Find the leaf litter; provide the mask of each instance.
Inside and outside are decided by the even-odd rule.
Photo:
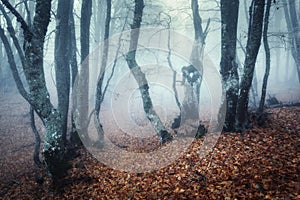
[[[269,113],[268,125],[263,127],[254,124],[253,128],[245,132],[244,139],[238,134],[222,133],[212,152],[201,159],[197,153],[203,141],[199,139],[195,139],[187,150],[176,161],[165,167],[155,171],[144,173],[130,173],[111,169],[98,161],[84,149],[78,150],[80,155],[71,161],[72,168],[68,171],[68,175],[61,184],[59,189],[54,189],[50,180],[45,171],[34,166],[32,156],[34,145],[34,137],[30,128],[29,107],[19,96],[2,96],[0,110],[0,132],[1,136],[0,145],[1,150],[0,161],[0,199],[228,199],[300,199],[300,124],[300,107],[285,107],[265,110]],[[36,180],[36,175],[43,177],[44,181],[40,183]],[[41,134],[43,129],[39,122],[38,128]],[[117,162],[126,162],[125,158]],[[150,146],[150,150],[156,148]]]

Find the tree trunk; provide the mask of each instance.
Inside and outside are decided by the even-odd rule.
[[[144,4],[144,0],[135,0],[135,6],[134,13],[133,24],[131,24],[130,43],[129,51],[126,56],[126,60],[131,71],[139,87],[143,102],[144,112],[145,110],[146,115],[160,139],[160,143],[163,144],[167,142],[172,140],[172,137],[168,131],[167,131],[153,107],[152,101],[150,97],[149,90],[149,86],[145,75],[142,71],[140,67],[137,63],[135,58],[139,35],[139,29],[141,26]]]
[[[237,107],[236,120],[236,131],[243,134],[246,126],[247,120],[247,115],[249,96],[249,90],[250,90],[253,77],[253,74],[258,53],[261,42],[264,11],[264,0],[253,0],[250,7],[250,13],[248,33],[248,37],[246,49],[246,54],[244,70],[240,86],[240,90]]]
[[[224,128],[225,131],[234,131],[234,126],[236,114],[237,103],[238,97],[239,85],[238,66],[236,62],[236,52],[237,30],[238,17],[239,5],[239,0],[233,0],[230,1],[226,0],[221,0],[221,19],[222,23],[221,34],[222,34],[221,41],[221,72],[225,93],[226,91],[226,105],[224,101],[223,106],[226,106],[227,111],[226,114]]]
[[[75,27],[75,23],[73,14],[74,0],[70,0],[69,20],[69,41],[70,63],[71,70],[72,88],[72,95],[74,95],[75,89],[74,90],[75,85],[75,81],[78,74],[78,70],[77,55],[76,56],[77,50],[76,40]],[[72,98],[73,100],[71,118],[71,122],[72,126],[70,136],[70,140],[71,144],[77,146],[81,146],[82,144],[76,128],[75,120],[73,112],[74,112],[74,108],[76,105],[76,99]]]
[[[182,108],[181,104],[179,100],[178,91],[176,85],[176,81],[177,71],[174,69],[171,58],[172,54],[171,45],[171,38],[170,34],[171,34],[170,28],[171,20],[171,16],[167,16],[169,17],[168,26],[168,57],[167,55],[168,64],[173,73],[172,83],[172,87],[174,94],[175,101],[179,111],[179,115],[175,118],[174,119],[171,127],[174,129],[179,128],[181,124]]]
[[[33,157],[34,162],[38,167],[42,167],[42,162],[41,162],[39,157],[40,151],[40,145],[41,141],[40,136],[35,124],[34,110],[31,106],[30,108],[31,128],[32,128],[35,138],[35,147]]]
[[[192,81],[193,82],[187,81],[185,83],[185,89],[184,99],[182,105],[182,124],[186,120],[199,120],[199,113],[200,93],[200,89],[202,81],[203,71],[203,65],[202,67],[203,59],[203,55],[206,37],[208,32],[208,28],[210,23],[210,20],[207,22],[205,30],[203,30],[202,25],[202,19],[199,13],[199,9],[198,0],[191,0],[191,5],[193,18],[194,32],[194,39],[195,39],[192,51],[190,58],[191,65],[189,69],[195,68],[195,72],[184,72],[184,70],[188,68],[182,68],[183,76],[192,76],[196,77],[195,74],[197,74],[198,78]],[[184,77],[187,78],[193,78],[191,77]]]
[[[105,23],[104,40],[104,44],[101,63],[101,67],[98,79],[96,92],[95,109],[95,122],[98,134],[99,139],[100,143],[104,141],[104,134],[101,123],[99,117],[101,106],[102,103],[104,98],[104,94],[102,90],[103,82],[105,74],[105,71],[107,63],[109,48],[109,39],[108,41],[110,29],[111,11],[111,0],[106,0],[107,5],[106,6],[106,18]]]
[[[105,18],[105,13],[106,1],[101,1],[95,0],[94,3],[94,7],[93,5],[94,10],[93,10],[95,14],[94,18],[95,36],[95,42],[97,46],[102,40],[103,42],[103,35],[104,31],[102,27],[106,26],[105,25],[105,23],[103,19]],[[106,9],[107,11],[107,8]]]
[[[299,9],[297,14],[296,7],[296,0],[289,0],[289,4],[290,16],[293,29],[293,37],[294,39],[293,44],[293,48],[295,52],[294,59],[295,59],[298,76],[299,84],[300,82],[300,33],[299,14]]]
[[[44,145],[43,149],[44,161],[46,168],[54,181],[56,181],[60,178],[65,175],[67,168],[67,164],[64,159],[64,145],[62,135],[62,126],[61,128],[62,121],[60,113],[55,109],[51,103],[44,76],[43,59],[44,54],[43,49],[45,37],[50,20],[51,0],[36,0],[36,6],[35,15],[32,28],[30,28],[23,18],[7,0],[1,0],[4,5],[12,12],[20,23],[23,30],[24,38],[24,46],[23,44],[25,60],[23,66],[24,72],[29,88],[29,94],[25,89],[22,83],[17,70],[15,61],[12,54],[11,48],[3,36],[4,34],[0,28],[0,33],[2,41],[5,41],[7,53],[9,59],[9,63],[19,90],[21,94],[31,105],[42,120],[46,128],[46,133],[44,139]]]
[[[267,0],[265,15],[264,20],[263,39],[264,46],[266,59],[266,67],[265,74],[263,80],[262,90],[260,102],[258,110],[258,112],[263,112],[264,107],[267,88],[268,79],[269,75],[271,62],[270,57],[270,51],[267,34],[268,34],[269,17],[271,4],[271,0]]]
[[[62,120],[62,137],[66,145],[66,136],[68,121],[69,100],[70,92],[70,67],[69,62],[70,58],[69,39],[69,19],[70,5],[70,1],[59,0],[57,8],[56,20],[57,24],[56,23],[55,48],[55,69],[56,87],[58,98],[58,109],[61,114]]]
[[[284,6],[284,10],[286,22],[289,34],[289,38],[291,38],[291,43],[292,55],[295,61],[296,65],[297,72],[298,76],[299,84],[300,82],[300,35],[298,17],[295,7],[295,0],[288,0],[283,0],[283,3],[287,5]]]
[[[92,11],[92,1],[90,0],[83,0],[82,3],[81,11],[80,28],[80,32],[81,54],[81,69],[79,73],[78,86],[79,84],[79,90],[76,92],[80,93],[77,95],[78,97],[77,105],[80,116],[81,127],[77,127],[78,130],[79,128],[81,133],[86,133],[88,128],[89,118],[89,82],[89,60],[88,60],[90,40],[90,26]]]

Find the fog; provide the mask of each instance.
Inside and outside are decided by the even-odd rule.
[[[300,86],[296,71],[296,65],[291,53],[291,48],[290,41],[287,35],[287,27],[284,18],[283,4],[277,2],[272,6],[271,11],[268,37],[271,49],[271,70],[268,83],[267,92],[267,98],[271,97],[275,97],[282,102],[300,102]],[[172,90],[172,74],[168,65],[167,58],[167,50],[145,49],[137,53],[137,60],[142,69],[146,73],[150,86],[150,94],[155,108],[159,114],[166,123],[170,123],[165,119],[171,119],[179,113],[174,98],[174,93]],[[107,92],[102,107],[102,111],[109,110],[112,105],[117,110],[122,110],[119,106],[126,108],[129,118],[134,121],[137,114],[139,118],[146,119],[142,110],[142,102],[137,85],[128,68],[127,64],[122,55],[119,55],[114,74],[107,89]],[[158,15],[159,12],[165,13],[171,17],[171,29],[183,35],[192,40],[194,36],[190,5],[182,0],[170,1],[145,2],[146,4],[144,11],[147,15],[144,16],[142,28],[153,27],[160,29],[166,29],[165,24],[166,15]],[[209,18],[210,22],[208,29],[209,31],[205,42],[204,57],[210,60],[212,66],[218,71],[219,69],[221,45],[219,1],[199,1],[200,12],[203,22],[202,26],[205,27]],[[52,102],[56,105],[57,101],[55,83],[54,56],[54,42],[56,22],[53,15],[49,26],[47,39],[45,43],[45,56],[44,63],[45,75]],[[240,69],[240,77],[242,74],[243,63],[245,58],[243,50],[245,47],[247,39],[248,17],[248,1],[240,1],[240,8],[238,30],[237,55],[237,59]],[[201,86],[200,105],[199,114],[204,116],[207,108],[212,107],[212,94],[216,91],[210,91],[208,83],[209,76],[204,78]],[[180,82],[182,80],[181,71],[181,67],[189,65],[189,59],[178,56],[172,56],[172,62],[177,74],[178,83],[176,85],[181,103],[183,99],[184,90]],[[265,71],[265,54],[262,44],[261,46],[255,69],[257,81],[257,85],[258,97],[260,97],[263,76]],[[98,25],[104,24],[104,18],[98,23],[96,23],[96,9],[94,6],[91,27],[91,52],[99,52],[101,45],[95,37],[97,29],[104,29]],[[11,86],[12,79],[9,71],[6,57],[1,58],[1,75],[2,95],[6,92],[6,88]],[[112,13],[116,15],[113,17],[111,27],[112,31],[111,36],[121,32],[120,23],[124,22],[124,13],[121,12],[123,8],[114,7]],[[95,65],[90,65],[90,84],[96,83],[99,74],[101,51],[100,49],[99,59]],[[79,35],[80,32],[79,17],[75,17],[75,22],[78,52],[80,48]],[[78,0],[75,4],[74,12],[79,15],[80,11],[80,1]],[[259,98],[254,103],[252,97],[250,97],[250,106],[258,106]],[[111,73],[112,62],[106,69],[107,74]],[[132,13],[129,14],[127,23],[130,23]],[[130,2],[125,5],[133,7],[134,3]],[[158,21],[158,16],[162,23],[154,24]],[[125,25],[125,31],[129,29],[129,25]],[[55,11],[56,5],[54,0],[53,8]],[[94,94],[93,89],[91,89],[90,94]],[[206,67],[204,63],[203,68],[205,72]],[[108,76],[106,76],[104,83],[106,83]],[[93,102],[93,95],[89,98]],[[143,120],[140,122],[135,122],[143,124]],[[3,19],[0,23],[4,24]],[[78,62],[80,57],[78,53]],[[89,88],[93,88],[92,84]],[[1,46],[3,52],[3,46]]]

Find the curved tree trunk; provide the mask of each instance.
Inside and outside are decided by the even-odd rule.
[[[195,73],[200,76],[191,83],[187,81],[185,84],[185,95],[182,105],[182,121],[191,119],[192,120],[199,120],[199,114],[200,92],[200,88],[202,83],[203,69],[202,62],[203,64],[203,56],[206,36],[207,36],[209,24],[210,24],[210,20],[207,22],[205,30],[203,30],[202,25],[202,19],[199,13],[199,7],[198,0],[191,0],[191,5],[193,18],[194,34],[194,43],[192,48],[192,52],[190,57],[190,61],[196,70],[192,73],[188,72],[188,76],[194,76]],[[184,71],[184,67],[182,70]]]
[[[70,0],[69,20],[69,41],[70,63],[71,70],[72,86],[72,95],[74,95],[75,89],[74,90],[75,84],[75,80],[78,74],[78,70],[77,55],[76,56],[77,49],[76,40],[75,27],[75,23],[73,14],[74,0]],[[70,136],[70,141],[72,145],[77,146],[81,146],[82,144],[76,128],[74,113],[74,108],[76,105],[76,100],[77,99],[73,98],[72,106],[71,121],[71,127],[72,125]]]
[[[259,105],[258,112],[263,112],[264,107],[267,88],[268,79],[270,71],[270,66],[271,62],[270,57],[270,49],[269,47],[267,33],[268,33],[269,17],[271,4],[271,0],[267,0],[265,15],[264,20],[264,21],[263,40],[265,52],[266,60],[266,67],[265,74],[263,80],[262,90],[261,97]]]
[[[250,16],[248,32],[248,37],[246,49],[246,54],[244,70],[242,78],[240,85],[240,91],[237,105],[236,122],[236,126],[235,128],[237,132],[242,132],[242,136],[247,123],[247,116],[249,97],[249,89],[250,91],[257,56],[261,42],[264,11],[264,7],[265,3],[264,0],[253,0],[250,7]]]
[[[42,162],[41,162],[39,157],[40,151],[40,145],[41,141],[40,136],[35,124],[34,110],[31,106],[30,109],[31,127],[34,133],[35,139],[35,147],[33,157],[33,159],[35,163],[38,167],[42,167]]]
[[[143,14],[144,2],[143,0],[135,0],[135,4],[134,17],[133,22],[131,26],[130,40],[130,44],[129,51],[126,56],[126,60],[129,67],[139,87],[143,102],[143,106],[147,117],[151,123],[154,129],[160,138],[160,143],[163,144],[173,139],[171,134],[167,131],[153,107],[152,101],[150,97],[149,90],[149,86],[145,75],[142,71],[140,67],[137,63],[135,58],[139,35],[139,28],[141,27],[141,23]]]
[[[99,117],[99,115],[101,107],[104,97],[104,93],[102,90],[103,82],[105,74],[105,71],[107,63],[109,48],[109,39],[108,41],[110,28],[111,12],[111,0],[106,0],[107,5],[106,6],[106,18],[105,22],[104,41],[104,46],[102,50],[103,51],[101,63],[101,67],[97,84],[96,92],[95,109],[95,120],[96,128],[98,133],[99,141],[102,143],[104,140],[104,134],[101,123]]]

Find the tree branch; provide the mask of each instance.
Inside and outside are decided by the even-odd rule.
[[[32,103],[30,94],[28,94],[24,87],[19,75],[18,71],[14,58],[12,49],[7,38],[4,33],[4,31],[0,23],[0,37],[3,43],[6,50],[6,52],[8,59],[9,64],[15,81],[18,89],[21,95],[30,103]]]
[[[17,19],[18,23],[19,21],[21,25],[22,30],[23,28],[24,33],[24,37],[26,41],[31,41],[33,34],[30,29],[26,22],[22,16],[20,14],[8,1],[9,0],[1,0],[1,1],[6,8],[8,8]]]
[[[19,41],[16,36],[15,34],[15,30],[12,24],[11,20],[5,11],[3,6],[1,5],[0,4],[0,9],[3,14],[5,19],[6,19],[7,27],[8,32],[9,32],[15,46],[17,50],[19,56],[21,60],[22,65],[25,66],[26,62],[25,64],[25,57],[20,45]]]

